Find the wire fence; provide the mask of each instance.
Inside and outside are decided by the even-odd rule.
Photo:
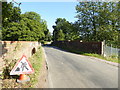
[[[104,56],[107,57],[112,57],[110,56],[118,57],[119,53],[120,53],[120,49],[116,48],[113,48],[111,44],[111,46],[104,45]]]

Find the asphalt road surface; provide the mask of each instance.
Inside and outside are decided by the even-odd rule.
[[[52,47],[44,47],[45,52],[47,60],[48,66],[48,71],[49,87],[52,88],[118,88],[118,67],[114,66],[108,64],[97,60],[93,60],[93,59],[87,56],[86,56],[75,54],[68,52],[63,51]]]

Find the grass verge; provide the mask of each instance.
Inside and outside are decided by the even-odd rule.
[[[97,54],[89,53],[82,52],[70,49],[62,47],[61,49],[66,50],[66,51],[78,54],[88,56],[94,57],[105,60],[117,63],[120,63],[120,60],[119,62],[118,57],[113,56],[109,57],[105,57],[101,55]],[[57,45],[57,47],[58,47],[58,46]]]
[[[38,82],[38,78],[40,74],[40,71],[42,67],[43,55],[42,47],[39,47],[37,52],[31,57],[29,59],[31,63],[33,68],[34,68],[34,72],[35,70],[34,74],[29,75],[31,80],[30,81],[28,84],[29,87],[32,88],[33,88],[36,83]]]
[[[87,53],[83,53],[82,55],[90,56],[102,59],[113,62],[118,63],[118,58],[114,57],[110,56],[112,57],[105,57],[101,55],[97,54]],[[120,62],[119,61],[119,63],[120,63]]]

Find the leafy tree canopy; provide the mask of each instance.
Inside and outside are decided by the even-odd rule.
[[[47,38],[51,39],[52,38],[48,38],[52,36],[48,35],[49,34],[49,30],[47,28],[47,22],[45,20],[41,19],[40,15],[35,12],[27,12],[23,14],[21,14],[21,9],[19,7],[15,7],[13,3],[9,2],[11,3],[3,2],[2,5],[2,19],[3,17],[2,22],[3,24],[2,37],[3,35],[2,39],[5,40],[15,41],[19,40],[20,42],[20,40],[25,41],[34,41],[49,40],[45,38]]]
[[[78,18],[78,20],[73,23],[69,23],[65,18],[57,18],[55,22],[56,25],[53,26],[54,31],[53,32],[53,39],[54,41],[58,41],[61,40],[61,37],[58,35],[62,35],[63,36],[62,39],[63,40],[74,40],[91,41],[103,41],[105,40],[108,45],[111,44],[116,47],[116,46],[119,47],[118,37],[120,29],[120,10],[120,2],[79,2],[79,4],[75,6],[77,13],[76,18]],[[61,34],[65,34],[63,35]]]

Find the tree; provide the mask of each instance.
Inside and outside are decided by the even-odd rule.
[[[61,41],[64,40],[64,36],[65,38],[63,31],[61,30],[60,29],[57,33],[57,37],[58,35],[57,40],[57,41]]]
[[[8,40],[15,41],[19,40],[22,41],[20,40],[27,41],[40,41],[45,39],[49,32],[49,30],[47,28],[47,22],[45,20],[41,19],[40,15],[35,12],[27,12],[23,14],[21,14],[21,11],[19,7],[15,7],[13,3],[9,2],[11,3],[3,2],[2,7],[3,15],[2,13],[3,21],[2,19],[3,24],[2,31],[3,40]],[[47,32],[47,34],[46,33],[44,32]]]
[[[2,2],[2,24],[4,25],[2,25],[5,29],[9,23],[14,22],[19,22],[21,18],[20,16],[21,12],[20,8],[15,6],[14,5],[12,2],[8,3],[6,2]]]
[[[3,35],[2,39],[5,40],[14,40],[12,39],[17,40],[19,39],[17,39],[18,35],[17,34],[19,30],[18,28],[19,26],[18,22],[20,21],[21,17],[20,18],[21,11],[19,7],[14,7],[13,3],[9,2],[11,3],[3,2],[2,3],[2,37]]]
[[[45,34],[45,39],[43,40],[47,41],[51,41],[52,40],[52,36],[48,29],[46,29],[48,30],[44,32]]]
[[[28,19],[40,22],[42,22],[42,20],[40,16],[40,15],[35,12],[26,12],[20,16],[23,18],[28,18]]]
[[[62,40],[72,40],[80,38],[79,37],[78,33],[80,32],[76,31],[76,26],[78,26],[72,23],[69,23],[65,18],[61,19],[63,18],[57,18],[55,24],[56,22],[56,27],[54,24],[53,29],[54,29],[53,33],[53,37],[54,41],[58,41],[59,39],[58,38],[61,38],[61,37],[59,37],[58,33],[59,34],[60,32],[61,36],[62,34]],[[64,34],[64,35],[63,36],[63,34]]]
[[[27,12],[27,14],[25,13],[26,14],[22,14],[22,18],[20,22],[20,23],[23,29],[24,27],[24,30],[22,30],[22,34],[19,39],[20,40],[24,40],[37,41],[43,39],[45,36],[43,29],[44,29],[42,26],[43,22],[42,24],[40,21],[41,20],[39,15],[36,13],[35,15],[35,12]],[[32,18],[29,18],[30,17]]]
[[[21,32],[19,28],[20,28],[20,25],[18,23],[12,22],[13,23],[9,23],[7,28],[3,28],[2,33],[3,38],[2,36],[3,40],[7,40],[14,41],[16,40],[16,42],[21,34]]]
[[[119,21],[119,15],[118,13],[120,12],[119,9],[120,9],[119,5],[120,3],[116,2],[79,2],[79,5],[76,6],[77,13],[78,13],[76,17],[78,18],[78,21],[77,21],[79,24],[80,36],[81,36],[83,41],[101,41],[105,40],[107,41],[114,42],[115,44],[117,37],[118,39]]]

